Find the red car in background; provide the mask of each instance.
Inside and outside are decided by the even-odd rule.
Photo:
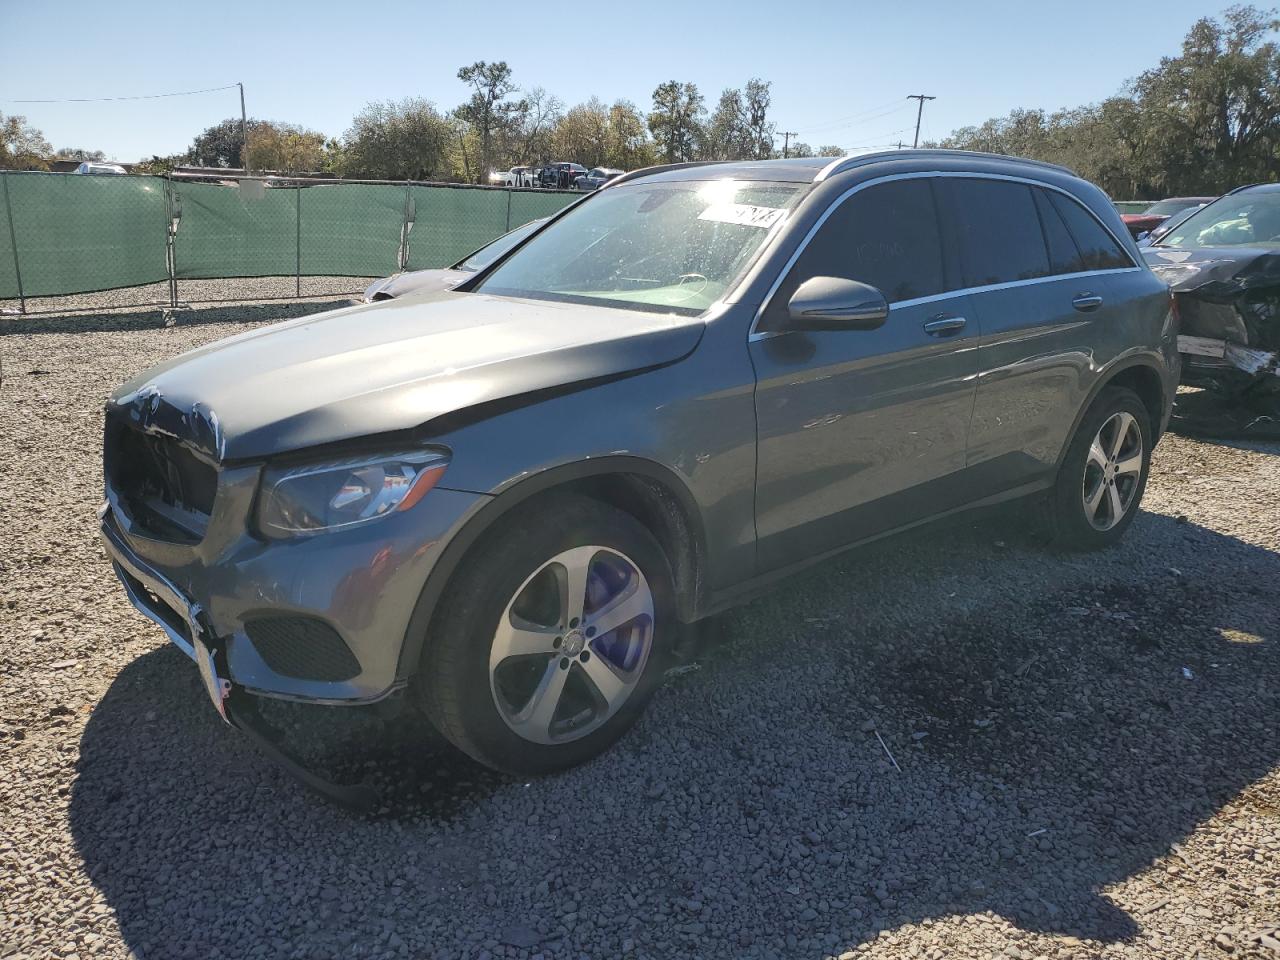
[[[1190,208],[1202,206],[1213,201],[1217,197],[1179,197],[1158,201],[1142,213],[1134,214],[1122,214],[1121,218],[1131,234],[1136,239],[1144,232],[1149,232],[1171,216]]]

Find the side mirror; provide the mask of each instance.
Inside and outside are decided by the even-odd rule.
[[[820,276],[808,279],[798,287],[788,303],[789,329],[803,330],[874,329],[882,326],[889,314],[889,305],[883,293],[878,289],[862,282],[832,277]]]

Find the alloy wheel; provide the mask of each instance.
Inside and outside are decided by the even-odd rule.
[[[1134,504],[1141,480],[1144,456],[1142,432],[1134,415],[1120,410],[1104,422],[1092,442],[1086,455],[1082,492],[1085,515],[1093,527],[1101,532],[1111,529],[1123,519]]]
[[[555,555],[524,581],[503,611],[490,647],[489,668],[491,692],[502,718],[513,732],[532,743],[555,744],[581,739],[600,727],[626,703],[640,681],[652,647],[654,624],[654,597],[645,576],[631,559],[613,549],[594,545],[572,548]]]

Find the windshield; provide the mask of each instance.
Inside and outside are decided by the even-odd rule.
[[[1162,238],[1160,246],[1192,249],[1206,247],[1239,246],[1280,246],[1280,192],[1254,191],[1227,196],[1200,210],[1172,229]]]
[[[639,182],[605,189],[570,211],[513,254],[477,287],[490,294],[601,304],[629,309],[697,315],[722,297],[802,194],[798,184],[725,180],[660,183]]]
[[[478,272],[491,264],[510,250],[546,221],[545,217],[527,223],[498,238],[474,253],[457,265],[454,269],[470,272]]]
[[[1198,206],[1206,201],[1192,199],[1170,199],[1155,203],[1140,215],[1145,216],[1170,216],[1188,208]]]

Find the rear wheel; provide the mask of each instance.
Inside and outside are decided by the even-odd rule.
[[[487,766],[517,774],[546,773],[581,763],[606,749],[635,722],[665,669],[674,637],[673,592],[669,565],[656,539],[630,515],[584,497],[560,496],[542,502],[482,537],[458,572],[432,625],[419,683],[423,704],[435,724],[454,744]]]
[[[1063,544],[1080,549],[1099,549],[1118,541],[1136,515],[1146,485],[1152,446],[1150,420],[1146,407],[1133,391],[1120,387],[1107,387],[1099,394],[1080,424],[1061,467],[1050,505],[1054,531]]]

